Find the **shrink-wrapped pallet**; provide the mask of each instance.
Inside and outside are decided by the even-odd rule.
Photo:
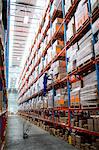
[[[73,35],[74,35],[75,31],[75,20],[73,16],[68,24],[67,29],[67,40],[68,42]]]
[[[70,47],[67,51],[67,58],[68,62],[67,71],[68,73],[75,69],[77,66],[76,67],[77,59],[76,61],[77,57],[78,44],[76,43]]]
[[[67,89],[61,88],[60,88],[56,90],[56,96],[54,96],[54,106],[57,107],[67,107],[68,105],[67,106],[68,96],[66,90]]]
[[[53,76],[55,76],[57,74],[66,73],[66,62],[62,60],[57,60],[57,61],[53,63],[51,67],[53,71]]]
[[[99,96],[98,98],[97,89],[97,80],[96,71],[95,71],[91,73],[90,73],[86,76],[83,78],[83,88],[81,88],[80,94],[80,98],[82,106],[96,105],[97,107]]]
[[[56,40],[53,45],[52,48],[52,58],[53,58],[58,55],[61,51],[63,49],[64,45],[63,41],[57,40]],[[61,56],[65,57],[65,52],[63,52],[60,56],[61,58]]]
[[[73,0],[65,0],[65,14],[69,13],[68,12],[68,11],[72,5]]]
[[[92,24],[92,28],[93,34],[94,34],[98,32],[99,32],[99,18]]]
[[[98,55],[99,57],[99,31],[96,38],[96,43],[94,45],[94,49],[96,58]]]
[[[84,37],[78,42],[79,48],[79,50],[77,52],[77,67],[84,64],[85,63],[90,60],[93,56],[93,52],[92,39],[92,35],[90,30],[85,36],[84,34]]]
[[[80,1],[75,14],[75,19],[76,31],[81,27],[88,18],[88,8],[87,1],[86,0],[82,0]]]
[[[61,26],[61,28],[60,28],[60,25],[62,24],[63,20],[62,18],[56,18],[55,21],[53,22],[53,24],[52,24],[52,38],[55,32],[57,32],[58,31],[58,35],[59,33],[64,33],[64,25]],[[59,30],[59,28],[61,29]],[[59,30],[59,31],[58,30]]]
[[[92,13],[95,9],[96,8],[99,6],[99,1],[97,0],[91,0],[91,5]]]
[[[53,108],[53,90],[50,90],[48,93],[48,108]]]
[[[61,1],[59,5],[59,0],[54,0],[51,8],[51,16],[53,16],[54,12],[57,11],[59,12],[62,11],[62,5]],[[58,8],[58,6],[59,6],[59,7]]]

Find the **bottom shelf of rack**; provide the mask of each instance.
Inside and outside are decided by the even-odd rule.
[[[45,122],[50,123],[56,126],[58,126],[62,128],[64,128],[68,130],[71,130],[75,132],[76,131],[80,133],[83,133],[95,136],[99,136],[99,132],[94,131],[90,131],[90,130],[78,127],[74,126],[75,127],[70,127],[69,129],[68,125],[65,124],[67,123],[60,122],[56,122],[52,120],[47,119],[40,117],[35,116],[24,113],[19,113],[19,115],[26,117],[28,117],[34,119],[40,120]]]
[[[90,130],[78,127],[74,127],[76,126],[72,127],[70,127],[74,130],[72,131],[77,131],[82,133],[91,134],[89,135],[99,136],[99,132],[94,131],[90,131]]]

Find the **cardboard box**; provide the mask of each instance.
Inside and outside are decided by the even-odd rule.
[[[78,43],[76,43],[70,47],[67,51],[67,56],[68,62],[67,71],[68,73],[75,69],[76,69],[77,65],[76,67],[77,59],[76,61],[78,48]]]
[[[97,33],[99,30],[99,18],[92,24],[92,28],[93,34]],[[93,0],[93,1],[94,1],[95,0]]]
[[[60,33],[64,34],[64,25],[61,26],[60,31],[59,28],[60,26],[63,21],[64,20],[60,18],[56,18],[52,25],[52,36],[55,35],[53,34],[59,30],[58,35]]]
[[[87,119],[88,125],[88,130],[90,131],[94,131],[94,124],[92,123],[94,123],[93,120],[94,119]]]
[[[74,35],[75,31],[75,20],[73,16],[72,18],[68,24],[67,31],[67,40],[68,42],[73,35]]]
[[[80,149],[81,143],[81,136],[76,135],[76,148]]]
[[[99,132],[99,117],[95,118],[97,117],[93,118],[94,120],[94,131]]]
[[[71,133],[71,135],[72,145],[75,146],[76,142],[76,137],[75,133]]]
[[[60,40],[56,41],[55,41],[52,47],[52,58],[53,58],[59,54],[63,48],[64,46],[63,41],[58,41]],[[62,55],[65,59],[65,52],[63,52],[60,56],[61,57]]]
[[[65,0],[65,14],[67,14],[70,7],[71,7],[73,0]]]
[[[53,13],[56,11],[60,11],[58,12],[62,11],[62,3],[60,3],[60,6],[59,4],[59,0],[54,0],[51,8],[51,16],[53,16]],[[58,8],[57,9],[58,4],[59,6]]]
[[[91,0],[91,5],[92,13],[95,9],[96,8],[97,8],[99,4],[99,1],[97,0]]]
[[[80,2],[77,8],[75,15],[75,23],[76,31],[81,27],[88,18],[88,9],[87,2],[84,0],[80,1]]]
[[[93,53],[92,38],[92,34],[89,33],[91,32],[87,33],[78,43],[79,47],[79,50],[77,52],[77,67],[85,63],[93,57]]]
[[[71,102],[71,106],[79,106],[80,104],[80,88],[77,88],[75,89],[70,92],[71,97],[71,101],[69,102]]]

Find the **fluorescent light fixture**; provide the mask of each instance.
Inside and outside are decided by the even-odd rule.
[[[28,24],[29,18],[29,16],[25,16],[24,19],[24,24]]]

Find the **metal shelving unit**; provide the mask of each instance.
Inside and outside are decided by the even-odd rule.
[[[22,73],[25,71],[22,78],[22,74],[21,76],[21,80],[25,79],[24,80],[23,83],[19,85],[19,94],[20,92],[19,101],[19,105],[25,102],[27,102],[31,99],[36,97],[39,95],[43,95],[43,90],[38,91],[40,92],[35,93],[29,97],[25,99],[22,99],[22,97],[27,90],[47,71],[50,67],[52,63],[56,61],[62,53],[67,52],[68,48],[72,45],[79,41],[91,28],[92,30],[92,23],[93,23],[98,19],[99,13],[99,8],[95,9],[93,13],[91,11],[91,4],[90,0],[88,0],[88,4],[89,16],[85,23],[82,26],[72,37],[68,42],[66,36],[66,31],[68,23],[69,23],[72,16],[73,16],[80,1],[81,0],[74,0],[73,4],[72,5],[69,9],[67,14],[65,16],[64,0],[61,0],[59,4],[59,6],[62,1],[63,20],[63,21],[59,28],[55,33],[51,39],[46,46],[46,47],[43,53],[39,59],[38,60],[36,64],[32,69],[30,73],[26,79],[25,78],[25,73],[26,73],[31,62],[31,60],[29,60],[29,63],[27,67],[25,68],[24,69]],[[27,118],[31,118],[31,119],[35,118],[35,119],[43,121],[49,123],[47,124],[52,124],[56,127],[58,126],[68,130],[70,131],[74,130],[77,132],[83,132],[83,133],[95,136],[99,136],[99,132],[91,131],[88,130],[83,128],[72,126],[71,125],[71,112],[78,111],[99,111],[99,107],[95,108],[81,108],[83,107],[75,108],[71,108],[70,103],[70,83],[72,83],[72,81],[70,79],[71,75],[74,75],[79,73],[82,74],[89,70],[93,68],[95,69],[97,74],[98,92],[99,94],[99,57],[95,57],[95,55],[93,58],[83,65],[80,66],[75,69],[71,72],[67,74],[67,76],[62,79],[48,85],[47,90],[48,91],[54,87],[58,87],[58,85],[62,85],[64,82],[66,87],[67,84],[68,98],[68,107],[62,107],[52,108],[51,110],[54,118],[54,111],[64,111],[68,113],[68,124],[60,122],[56,122],[52,119],[53,120],[49,120],[49,119],[44,117],[38,116],[37,115],[40,110],[35,110],[25,111],[27,112],[20,111],[19,114],[26,117]],[[56,37],[56,40],[59,35],[60,34],[58,34],[62,26],[63,24],[64,26],[64,41],[65,45],[64,47],[59,54],[55,56],[37,77],[37,78],[32,81],[27,87],[28,88],[24,89],[23,88],[27,79],[28,82],[28,79],[32,72],[35,68],[39,64],[42,57],[44,57],[49,47],[50,47]],[[49,23],[45,31],[43,36],[38,45],[37,49],[39,48],[43,38],[45,38],[46,34],[46,33],[51,26],[51,22],[52,24],[53,20],[51,20],[52,22],[49,21]],[[67,55],[66,58],[66,71],[67,69],[67,63],[68,65],[67,59]],[[39,33],[42,27],[41,25],[40,28],[37,34]],[[47,13],[47,11],[50,6],[50,4],[49,4],[46,11]],[[54,18],[57,11],[56,11],[54,15],[51,19]],[[34,45],[36,40],[37,36],[36,36],[35,40],[33,45]],[[36,52],[35,52],[32,58],[34,58]],[[45,112],[45,110],[49,111],[50,109],[44,109]],[[94,36],[92,36],[93,38],[93,42],[94,40]],[[94,41],[93,43],[93,49],[94,47]],[[45,14],[44,18],[46,16],[46,12]],[[77,81],[76,79],[75,83]],[[29,57],[31,54],[30,52],[30,54]]]
[[[2,112],[0,109],[0,138],[1,142],[0,140],[1,144],[0,142],[1,146],[0,144],[0,149],[3,150],[4,145],[5,141],[6,126],[7,124],[7,112],[8,102],[7,97],[6,86],[5,75],[4,68],[5,70],[4,63],[4,51],[1,38],[0,39],[0,78],[2,81],[2,91],[1,90],[0,92],[2,92],[3,96],[2,99],[0,99],[1,100],[3,100],[1,104],[4,103],[4,104],[0,106],[1,108],[2,106]]]

